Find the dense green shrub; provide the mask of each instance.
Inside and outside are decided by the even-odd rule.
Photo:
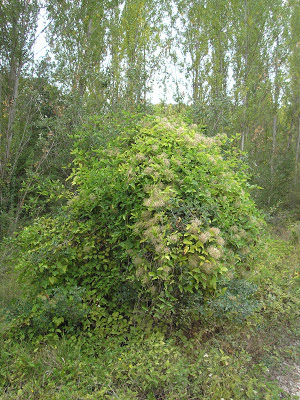
[[[71,178],[74,189],[74,197],[60,211],[56,218],[39,218],[32,226],[25,228],[18,238],[23,255],[19,263],[21,275],[33,297],[48,293],[57,287],[71,288],[77,286],[85,288],[85,297],[90,306],[89,324],[101,327],[103,322],[116,323],[119,327],[126,326],[127,320],[124,316],[129,309],[150,311],[158,318],[171,316],[183,300],[196,293],[203,298],[209,297],[216,289],[219,278],[227,273],[229,264],[233,270],[239,261],[246,257],[250,246],[258,237],[260,217],[250,196],[245,167],[236,155],[230,154],[227,136],[207,137],[197,131],[197,127],[158,118],[149,118],[105,147],[82,150],[79,145],[74,149],[75,164]]]
[[[18,325],[18,319],[21,317],[27,327],[26,331],[34,332],[34,334],[42,335],[53,332],[58,333],[63,330],[69,333],[73,333],[80,329],[87,316],[87,309],[86,305],[82,300],[84,289],[76,287],[66,289],[59,287],[50,291],[40,294],[33,302],[30,298],[17,300],[11,303],[7,310],[6,321],[14,323],[16,320]]]
[[[243,322],[256,311],[260,309],[261,305],[256,296],[258,289],[256,285],[243,279],[234,278],[230,280],[226,279],[221,281],[219,287],[227,288],[221,295],[216,298],[209,301],[208,303],[215,316],[223,320],[226,318],[232,321],[241,323]]]

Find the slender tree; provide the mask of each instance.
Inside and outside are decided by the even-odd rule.
[[[33,98],[26,95],[31,91],[31,87],[27,87],[23,79],[28,63],[32,57],[32,49],[35,37],[39,7],[36,0],[13,0],[9,2],[3,0],[0,4],[0,20],[1,30],[0,53],[0,105],[1,109],[0,118],[0,197],[1,215],[3,218],[9,213],[11,213],[15,203],[14,199],[17,195],[15,187],[16,170],[21,157],[30,137],[30,130],[28,128],[32,114]],[[2,226],[5,226],[4,221]]]

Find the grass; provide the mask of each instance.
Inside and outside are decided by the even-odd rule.
[[[256,287],[255,297],[259,305],[255,310],[250,309],[247,318],[242,322],[236,319],[237,310],[217,314],[213,308],[191,325],[183,321],[181,326],[171,332],[158,326],[148,330],[137,327],[127,334],[102,338],[90,333],[57,338],[53,335],[32,342],[13,339],[4,334],[6,321],[5,311],[12,300],[20,295],[14,277],[9,274],[9,255],[2,256],[2,274],[5,279],[0,286],[1,323],[0,354],[0,399],[83,400],[91,399],[148,400],[191,400],[292,399],[292,389],[289,394],[288,380],[296,380],[291,368],[299,359],[299,314],[299,262],[300,250],[299,241],[285,229],[283,235],[268,234],[264,239],[265,245],[252,253],[252,260],[241,274],[245,281]]]

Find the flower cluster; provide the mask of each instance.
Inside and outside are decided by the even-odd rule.
[[[168,158],[167,154],[163,152],[163,153],[160,154],[157,158],[161,160],[165,166],[169,167],[170,165],[170,160]]]
[[[206,232],[203,232],[198,235],[198,239],[204,244],[210,239],[211,235],[212,234],[208,231],[204,231]]]
[[[142,161],[146,160],[146,158],[144,154],[140,153],[138,153],[135,158],[137,159],[135,160]]]
[[[200,232],[200,228],[202,224],[201,220],[197,218],[193,218],[195,219],[191,220],[190,225],[187,226],[187,231],[195,235],[196,235]]]
[[[216,227],[210,227],[204,230],[203,222],[198,218],[193,218],[190,222],[186,227],[186,231],[190,234],[187,237],[190,243],[194,246],[192,252],[188,257],[188,261],[189,267],[194,269],[199,267],[207,273],[212,273],[217,266],[218,262],[224,257],[224,249],[225,241],[222,236],[220,228]],[[200,246],[196,244],[200,242]]]
[[[221,250],[218,248],[214,246],[209,246],[207,249],[207,250],[209,254],[213,259],[217,260],[221,258],[223,254]]]
[[[175,193],[174,192],[171,187],[167,187],[163,189],[158,186],[152,190],[152,192],[148,198],[144,199],[144,204],[146,207],[155,209],[158,208],[165,206],[173,195]]]
[[[197,133],[195,133],[193,138],[192,136],[187,134],[183,136],[183,138],[186,144],[193,147],[198,147],[199,145],[203,145],[207,148],[209,148],[214,145],[216,144],[216,143],[215,139],[211,137],[207,137],[201,134]]]

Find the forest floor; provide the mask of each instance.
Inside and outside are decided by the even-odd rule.
[[[2,279],[0,286],[0,398],[4,400],[12,399],[21,400],[168,400],[284,400],[300,398],[300,363],[299,286],[300,243],[294,225],[287,227],[270,227],[263,240],[265,244],[253,252],[252,259],[242,274],[242,279],[255,287],[255,299],[260,306],[251,312],[252,303],[247,291],[249,286],[240,283],[239,292],[234,300],[241,299],[240,310],[249,310],[246,318],[239,320],[239,312],[226,303],[227,311],[220,315],[216,312],[224,309],[224,304],[220,304],[206,316],[191,325],[188,319],[179,327],[171,329],[157,326],[139,328],[121,336],[100,337],[88,332],[75,337],[50,337],[40,340],[12,339],[5,334],[6,310],[9,300],[18,296],[18,284],[10,277],[2,263]]]
[[[279,362],[270,371],[270,377],[274,380],[276,380],[281,388],[293,398],[300,399],[300,355],[299,324],[300,320],[296,317],[296,323],[295,327],[298,334],[291,335],[289,329],[282,331],[281,339],[275,348],[274,353],[280,354]],[[294,248],[289,249],[292,251],[288,255],[287,263],[294,273],[299,279],[300,263],[299,240],[298,237],[298,244],[296,240]],[[289,241],[291,232],[286,227],[280,228],[273,226],[272,233],[274,238],[278,240],[283,240],[286,244]],[[299,315],[299,309],[295,312]],[[299,287],[297,292],[299,295]],[[299,229],[299,222],[298,224],[298,231]]]
[[[288,393],[292,396],[296,396],[300,399],[300,364],[299,360],[295,363],[292,359],[287,361],[283,361],[280,367],[272,372],[273,378],[277,380],[280,386]],[[290,344],[290,348],[293,353],[296,353],[300,346],[300,341],[296,341]]]

